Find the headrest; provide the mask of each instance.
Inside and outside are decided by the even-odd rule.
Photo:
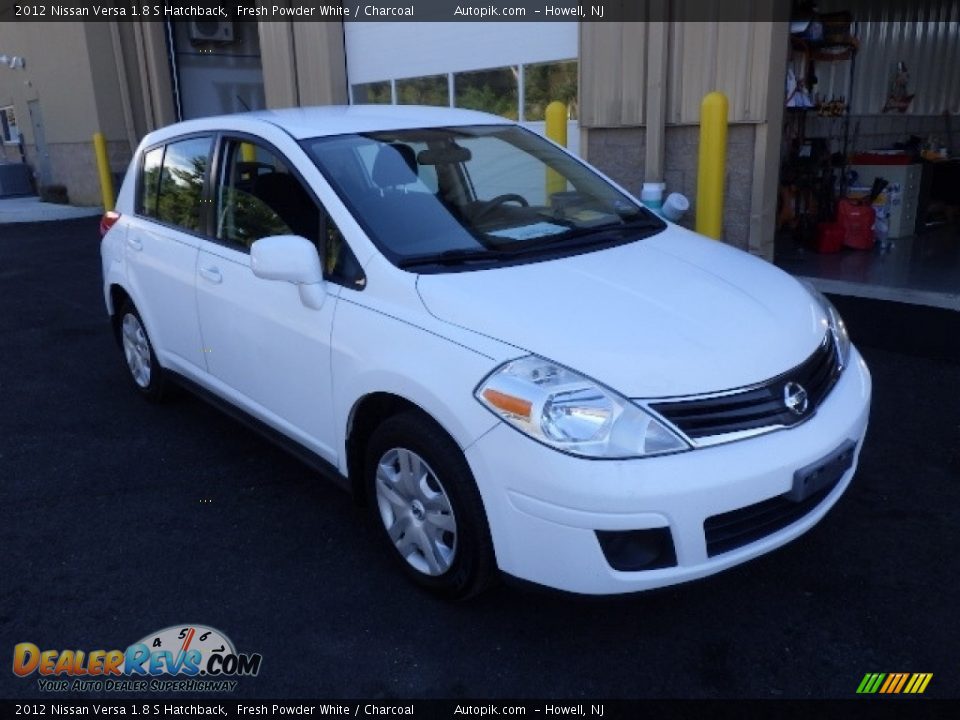
[[[391,187],[413,183],[418,179],[416,154],[411,146],[401,143],[395,143],[381,146],[375,159],[372,172],[372,181],[381,188]]]
[[[254,194],[269,202],[278,197],[282,198],[292,195],[305,195],[304,191],[297,179],[287,173],[273,172],[257,176],[254,182]]]

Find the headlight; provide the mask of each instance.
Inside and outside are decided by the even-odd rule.
[[[840,361],[841,367],[845,367],[848,359],[851,343],[847,328],[839,313],[830,301],[820,291],[807,281],[801,281],[813,297],[822,307],[827,317],[828,324],[834,339]]]
[[[657,420],[620,395],[573,371],[536,356],[529,356],[501,365],[483,381],[474,393],[477,399],[501,419],[538,441],[556,449],[575,455],[594,458],[621,459],[689,450],[689,446]]]

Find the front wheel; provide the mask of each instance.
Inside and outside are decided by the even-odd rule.
[[[365,466],[369,503],[374,520],[406,573],[419,585],[447,599],[465,599],[478,593],[488,585],[494,575],[495,563],[484,509],[471,472],[461,451],[449,436],[433,422],[418,412],[406,412],[388,419],[374,431],[367,449]]]

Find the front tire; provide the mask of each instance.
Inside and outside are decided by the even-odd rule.
[[[128,375],[137,391],[150,402],[159,402],[164,396],[166,388],[166,375],[158,362],[151,342],[139,313],[131,303],[127,302],[120,308],[118,324],[120,342],[126,364]]]
[[[404,572],[417,584],[446,599],[465,599],[477,594],[489,585],[495,573],[495,562],[486,517],[477,487],[461,450],[439,426],[421,413],[409,411],[387,419],[372,434],[366,453],[365,477],[372,519]]]

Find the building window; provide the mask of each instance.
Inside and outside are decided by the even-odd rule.
[[[445,74],[396,80],[397,104],[404,104],[438,106],[444,107],[449,106],[448,78]]]
[[[356,84],[352,86],[352,90],[353,102],[359,104],[392,104],[391,82],[387,81],[380,81],[370,83]]]
[[[566,60],[464,72],[356,84],[351,86],[352,102],[358,104],[410,104],[436,106],[450,106],[487,112],[522,122],[544,122],[546,106],[553,101],[562,101],[567,107],[568,120],[578,119],[578,60]],[[454,96],[451,104],[450,91],[452,84]]]
[[[479,71],[456,73],[454,77],[455,95],[455,103],[457,107],[482,111],[515,120],[519,119],[518,99],[519,95],[519,67],[513,66]]]
[[[524,66],[523,80],[524,84],[524,121],[545,121],[545,110],[548,104],[554,101],[562,101],[568,107],[568,119],[577,119],[578,64],[576,60],[528,65]]]
[[[13,106],[7,106],[0,109],[0,137],[5,144],[15,144],[19,142],[20,134],[16,123],[15,112]]]

